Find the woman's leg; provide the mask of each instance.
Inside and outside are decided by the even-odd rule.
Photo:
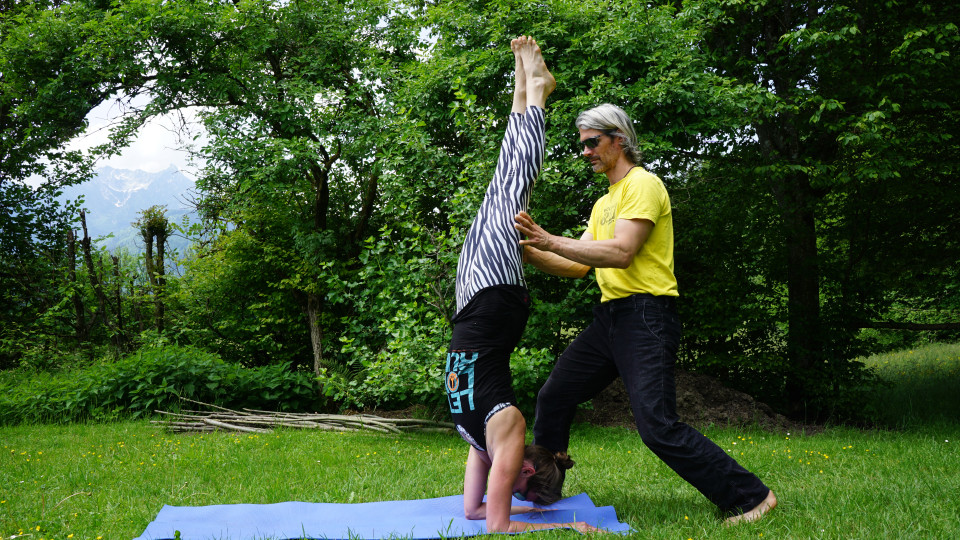
[[[525,103],[524,110],[531,106],[545,109],[547,99],[556,87],[556,80],[548,69],[543,58],[541,49],[534,39],[526,36],[522,36],[512,42],[511,46],[523,67],[524,75],[523,91],[525,92]],[[514,112],[524,112],[520,110]]]
[[[519,38],[510,44],[516,59],[515,87],[513,104],[495,173],[476,217],[465,239],[458,264],[456,287],[457,312],[463,309],[476,293],[487,287],[499,285],[526,285],[523,274],[522,249],[519,245],[520,236],[513,225],[513,218],[519,211],[526,211],[534,181],[542,168],[545,140],[544,110],[540,105],[529,105],[528,98],[531,94],[538,104],[544,102],[555,84],[544,63],[536,42],[529,38]],[[526,61],[534,65],[537,75],[533,77],[526,68]],[[516,110],[525,107],[522,113]]]

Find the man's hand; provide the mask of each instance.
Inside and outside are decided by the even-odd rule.
[[[569,259],[555,252],[566,238],[552,235],[534,222],[530,215],[522,211],[515,216],[515,228],[528,238],[518,242],[523,248],[523,261],[534,266],[544,272],[563,277],[582,278],[591,270],[589,266]],[[586,231],[582,239],[593,239]]]
[[[531,246],[543,251],[554,251],[550,248],[552,244],[551,240],[553,236],[537,224],[527,212],[520,212],[515,217],[515,228],[524,235],[526,236],[526,240],[520,240],[519,244],[523,246]]]

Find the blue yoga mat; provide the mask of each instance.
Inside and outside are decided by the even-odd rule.
[[[251,540],[340,539],[349,540],[399,538],[432,539],[486,534],[484,520],[466,520],[463,515],[463,496],[458,495],[431,499],[346,504],[291,502],[271,504],[240,504],[191,507],[164,505],[156,518],[136,540],[173,540],[179,530],[180,540]],[[625,534],[631,531],[629,525],[619,522],[613,507],[597,507],[585,493],[558,501],[546,511],[512,516],[513,520],[534,523],[553,523],[583,521],[606,530]],[[530,505],[514,500],[513,505]]]

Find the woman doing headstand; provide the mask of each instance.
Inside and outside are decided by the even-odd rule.
[[[488,532],[512,532],[570,526],[584,532],[597,530],[585,523],[535,524],[509,520],[511,515],[531,511],[529,507],[511,505],[511,496],[548,505],[559,499],[563,472],[574,464],[565,453],[554,455],[542,447],[525,446],[526,422],[516,403],[508,361],[524,330],[529,313],[529,298],[523,272],[521,239],[513,224],[516,213],[526,210],[533,184],[542,166],[545,144],[544,108],[547,98],[557,85],[544,60],[535,39],[523,35],[510,43],[516,64],[513,104],[495,173],[477,215],[468,232],[459,258],[456,282],[457,311],[453,319],[454,331],[446,359],[445,382],[449,407],[459,433],[470,446],[464,477],[464,509],[467,519],[485,519]]]

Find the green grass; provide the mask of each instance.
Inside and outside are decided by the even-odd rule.
[[[954,344],[937,344],[858,359],[874,370],[889,385],[878,389],[873,396],[879,424],[895,428],[907,428],[915,424],[948,423],[960,423],[960,343]]]
[[[339,434],[309,431],[281,431],[267,435],[226,434],[172,435],[142,421],[99,424],[27,425],[0,428],[0,539],[23,535],[31,540],[92,539],[127,539],[138,537],[164,504],[189,505],[299,501],[348,503],[447,496],[460,493],[466,445],[455,435],[423,434],[398,437],[363,434]],[[573,432],[571,452],[578,463],[568,476],[566,494],[585,492],[599,505],[609,505],[644,538],[955,538],[960,530],[960,419],[919,415],[928,408],[921,397],[951,398],[931,391],[912,397],[909,412],[893,399],[897,385],[889,388],[890,419],[905,428],[897,430],[863,430],[832,426],[815,433],[710,428],[704,433],[775,489],[781,503],[766,520],[724,529],[713,506],[651,454],[631,430],[578,425]],[[956,346],[868,359],[891,380],[897,377],[920,388],[937,388],[945,374],[956,376],[960,359]],[[933,373],[919,368],[932,358],[945,360]],[[535,538],[575,537],[575,532],[536,533]],[[937,380],[919,384],[926,375]],[[919,355],[928,360],[910,362]]]

